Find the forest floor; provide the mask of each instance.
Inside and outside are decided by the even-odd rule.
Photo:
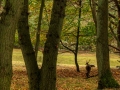
[[[92,64],[96,66],[96,56],[95,52],[80,52],[78,55],[78,62],[80,66],[80,72],[76,72],[74,65],[74,55],[71,53],[63,53],[58,55],[57,68],[57,83],[56,87],[59,88],[56,90],[96,90],[98,81],[98,76],[96,76],[98,74],[97,71],[96,67],[93,67],[90,74],[91,76],[95,76],[93,77],[86,79],[85,72],[86,74],[85,65],[86,61],[89,61],[90,59],[90,64]],[[13,62],[12,60],[13,68],[13,76],[11,86],[11,90],[28,90],[28,82],[27,73],[25,67],[24,61],[22,55],[22,53],[20,49],[14,49],[13,56]],[[111,70],[114,77],[119,84],[120,84],[120,70],[116,69],[116,66],[120,65],[120,63],[116,61],[119,60],[120,60],[120,56],[118,54],[110,53],[110,65],[112,69]],[[43,53],[39,52],[38,61],[38,65],[40,66],[42,62],[42,54]],[[120,89],[105,89],[108,90],[120,90]]]
[[[58,65],[57,68],[57,86],[56,84],[57,90],[96,90],[98,81],[98,76],[96,76],[98,74],[97,71],[96,67],[93,67],[91,71],[90,76],[95,76],[93,77],[86,79],[85,73],[86,73],[85,67],[83,66],[80,67],[81,72],[80,70],[80,72],[76,72],[75,67],[71,66],[64,66]],[[12,81],[11,90],[28,90],[28,82],[27,73],[25,67],[26,66],[13,66],[13,76]],[[120,84],[120,70],[113,68],[115,69],[111,69],[113,75],[117,82]],[[120,90],[120,89],[104,89],[107,90]]]

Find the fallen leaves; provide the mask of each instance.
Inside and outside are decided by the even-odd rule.
[[[97,87],[97,81],[98,77],[96,76],[98,73],[96,68],[92,68],[90,75],[90,76],[94,76],[93,77],[86,79],[86,74],[85,76],[86,70],[85,72],[85,67],[80,67],[80,70],[82,71],[78,72],[75,69],[75,67],[70,67],[58,66],[57,71],[57,83],[56,88],[57,86],[58,90],[95,90]],[[28,90],[28,82],[27,73],[25,67],[21,66],[22,67],[17,67],[17,66],[13,68],[13,75],[11,87],[11,90]],[[120,70],[115,69],[111,69],[112,72],[114,77],[118,82],[120,85]],[[107,90],[109,90],[108,88]]]

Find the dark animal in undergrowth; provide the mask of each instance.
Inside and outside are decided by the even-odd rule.
[[[86,63],[86,77],[89,78],[90,76],[91,67],[95,67],[95,65],[91,65],[89,64],[90,60],[87,62]]]

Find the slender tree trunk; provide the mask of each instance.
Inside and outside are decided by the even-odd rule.
[[[79,72],[80,72],[79,65],[77,59],[77,53],[74,53],[75,59],[76,71]]]
[[[117,42],[118,46],[117,46],[120,50],[120,19],[119,19],[118,23],[117,33],[118,41]],[[118,13],[118,19],[119,17],[120,18],[120,8],[119,6]]]
[[[117,46],[120,50],[120,19],[119,19],[118,23],[117,32],[117,39],[118,37],[117,42]],[[118,18],[120,18],[120,7],[119,6],[118,13]]]
[[[47,36],[46,35],[47,40],[44,47],[43,58],[43,62],[41,70],[40,88],[40,90],[56,90],[56,65],[57,61],[58,49],[61,33],[63,23],[64,15],[65,17],[65,12],[66,0],[54,0],[53,5],[52,13],[51,18],[50,25]]]
[[[0,7],[1,9],[1,5],[2,3],[1,2],[3,1],[1,0],[0,1]]]
[[[120,50],[120,8],[119,1],[117,0],[113,0],[118,10],[117,13],[118,11],[118,20],[119,18],[118,22],[117,33],[117,39],[118,37],[117,42],[117,46]]]
[[[81,15],[81,7],[82,1],[80,0],[78,0],[79,4],[79,9],[78,22],[77,34],[76,39],[76,43],[74,57],[75,55],[75,63],[77,72],[81,72],[80,71],[77,59],[78,51],[79,40],[80,32],[80,27]]]
[[[96,30],[96,35],[97,33],[97,22],[96,9],[96,5],[95,0],[88,0],[90,1],[90,5],[92,13],[93,20],[95,24]]]
[[[96,50],[97,48],[96,54],[97,58],[98,72],[99,76],[98,89],[109,88],[113,87],[117,87],[119,86],[117,82],[116,82],[112,76],[110,69],[109,55],[108,40],[108,0],[99,0],[98,3],[98,12],[97,16],[98,14],[97,23],[97,43]]]
[[[7,0],[5,6],[5,11],[7,12],[3,12],[2,15],[0,22],[0,90],[10,90],[11,81],[12,75],[12,55],[14,43],[14,39],[16,27],[16,25],[18,21],[19,15],[20,17],[20,12],[21,12],[20,10],[22,6],[22,2],[23,2],[22,0],[18,1],[20,0]]]
[[[37,56],[40,42],[40,36],[41,26],[42,16],[45,2],[45,0],[41,0],[41,5],[40,9],[39,18],[38,25],[36,33],[36,39],[35,50],[35,54],[37,60]]]
[[[2,9],[2,0],[0,0],[0,18],[1,20],[1,15],[2,11],[3,7]]]
[[[29,32],[28,17],[28,0],[24,0],[24,6],[22,10],[21,16],[19,20],[18,27],[18,31],[20,44],[23,56],[27,71],[28,75],[29,83],[29,90],[39,90],[39,78],[40,76],[38,67],[37,62],[35,57],[35,53],[32,46]]]

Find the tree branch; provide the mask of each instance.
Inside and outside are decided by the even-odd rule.
[[[76,52],[63,44],[62,40],[60,40],[60,42],[65,48],[74,53]]]
[[[119,51],[118,53],[120,53],[120,49],[112,45],[107,45]]]

